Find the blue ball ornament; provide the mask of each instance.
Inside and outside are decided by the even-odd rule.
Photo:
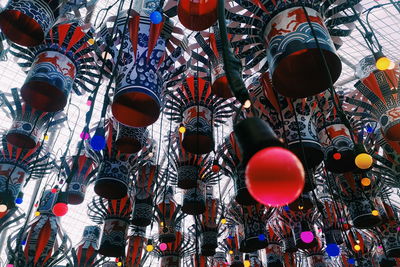
[[[161,23],[163,18],[162,19],[162,15],[161,12],[160,12],[156,10],[157,11],[153,11],[150,15],[150,19],[153,24],[157,24]]]

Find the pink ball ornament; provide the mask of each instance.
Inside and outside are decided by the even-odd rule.
[[[284,148],[278,147],[268,147],[257,152],[249,161],[246,168],[246,185],[252,197],[262,204],[275,207],[280,207],[289,204],[298,198],[303,190],[305,182],[305,173],[301,161],[290,151]]]

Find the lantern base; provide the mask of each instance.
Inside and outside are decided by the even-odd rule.
[[[67,97],[62,90],[52,85],[47,82],[41,81],[30,80],[22,86],[21,91],[21,96],[27,104],[38,110],[46,112],[56,112],[62,110],[66,106],[67,102]],[[48,82],[57,82],[52,80]]]
[[[400,141],[400,123],[398,123],[388,128],[383,132],[386,134],[384,134],[386,138],[392,141]]]
[[[216,250],[214,249],[205,249],[201,248],[201,255],[206,257],[213,256],[216,254]]]
[[[202,31],[207,29],[212,26],[216,22],[218,18],[217,13],[217,6],[218,0],[213,0],[205,2],[189,0],[180,0],[178,3],[178,7],[177,11],[179,20],[184,27],[190,30],[195,31]]]
[[[324,155],[322,151],[322,148],[320,144],[316,142],[312,142],[302,141],[302,143],[298,142],[291,144],[289,144],[289,149],[300,159],[303,164],[305,168],[311,169],[314,168],[319,165],[322,161],[324,157]],[[304,155],[303,152],[303,148],[304,150]]]
[[[369,229],[379,225],[382,223],[382,218],[379,216],[375,216],[371,214],[366,214],[358,216],[357,217],[353,219],[353,223],[354,227],[361,229]]]
[[[83,202],[85,197],[84,194],[78,193],[72,193],[68,192],[68,201],[67,199],[68,204],[74,205],[78,205],[82,203]]]
[[[170,233],[166,234],[159,234],[159,239],[160,243],[170,243],[175,241],[176,239],[175,233]]]
[[[101,245],[98,251],[99,254],[109,257],[119,257],[124,256],[125,252],[125,247],[108,244],[107,245],[106,243]]]
[[[25,149],[33,149],[36,145],[36,144],[35,140],[31,138],[31,137],[24,134],[13,132],[15,133],[9,133],[6,135],[6,139],[8,143],[12,144],[14,146]]]
[[[254,252],[258,250],[263,249],[267,247],[268,243],[265,239],[265,241],[258,240],[260,239],[257,237],[253,237],[242,241],[240,245],[240,251],[244,253],[249,253]]]
[[[334,173],[344,173],[353,171],[356,167],[355,163],[354,162],[355,158],[355,154],[353,149],[349,150],[339,152],[341,156],[342,157],[338,160],[334,159],[333,156],[334,152],[329,153],[325,162],[326,169]]]
[[[219,97],[226,99],[233,97],[232,91],[231,90],[229,86],[228,80],[227,80],[226,76],[223,76],[214,81],[214,82],[211,87],[211,90],[213,94]]]
[[[272,75],[272,82],[276,90],[284,96],[292,98],[302,98],[314,95],[323,91],[330,87],[330,83],[326,69],[318,48],[305,48],[297,52],[299,46],[302,47],[305,45],[301,42],[293,41],[287,46],[287,52],[280,56],[281,60],[277,60],[278,63]],[[326,60],[333,83],[339,78],[342,69],[341,62],[338,56],[333,52],[322,49],[322,52]],[[297,51],[293,53],[290,53],[290,51]]]
[[[152,96],[143,92],[136,90],[138,88],[132,88],[134,89],[123,90],[123,93],[119,94],[117,93],[115,97],[111,106],[113,116],[114,116],[117,121],[128,126],[135,127],[145,127],[150,125],[157,121],[160,113],[160,106],[159,101]]]
[[[121,182],[114,178],[103,178],[101,179],[100,179],[95,182],[94,189],[95,193],[101,197],[109,199],[120,199],[126,196],[127,195],[127,191],[128,189],[126,184]]]
[[[45,37],[45,33],[40,24],[34,19],[17,10],[4,10],[0,15],[0,27],[2,31],[9,40],[13,42],[22,46],[30,47],[39,45],[43,42]]]
[[[399,258],[400,256],[400,247],[395,247],[397,248],[387,249],[386,248],[386,253],[387,257],[394,258]]]
[[[138,140],[134,138],[124,137],[126,138],[121,138],[116,141],[116,146],[118,151],[122,153],[130,154],[139,152],[143,147],[142,143]]]
[[[205,212],[206,208],[205,204],[204,202],[190,201],[184,201],[183,205],[182,206],[182,211],[187,214],[192,215],[199,215]]]
[[[187,152],[195,154],[205,154],[209,153],[213,150],[214,146],[214,142],[213,137],[208,135],[192,134],[186,134],[183,139],[182,144],[183,147]]]

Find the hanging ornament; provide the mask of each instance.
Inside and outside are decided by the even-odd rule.
[[[186,47],[186,40],[181,29],[174,27],[173,23],[165,17],[161,23],[153,24],[148,17],[141,16],[134,11],[121,13],[118,19],[128,20],[127,28],[123,22],[116,27],[119,37],[114,37],[113,27],[108,28],[109,25],[114,25],[115,19],[111,18],[102,28],[100,38],[103,54],[107,53],[110,57],[107,61],[111,69],[106,70],[105,75],[109,76],[108,70],[112,74],[112,69],[116,69],[117,74],[113,101],[111,105],[111,111],[116,120],[124,125],[131,127],[146,127],[157,121],[160,113],[161,104],[160,95],[164,86],[168,87],[178,82],[177,78],[186,68],[184,56]],[[107,40],[112,40],[110,45]],[[121,54],[119,51],[122,45]]]
[[[172,120],[178,123],[182,123],[186,130],[183,136],[182,145],[187,152],[197,154],[205,154],[211,152],[214,148],[213,128],[218,126],[233,114],[233,101],[222,99],[217,97],[211,93],[210,83],[206,80],[195,75],[186,77],[181,86],[177,89],[168,93],[166,103],[166,114]]]
[[[227,8],[226,17],[232,22],[227,31],[233,35],[232,47],[239,50],[240,59],[252,56],[252,60],[246,60],[245,69],[259,70],[269,68],[274,86],[279,93],[287,97],[295,98],[312,96],[326,89],[339,78],[341,71],[341,62],[336,52],[335,46],[339,47],[342,43],[341,38],[350,34],[352,30],[343,30],[342,25],[347,25],[351,28],[358,17],[357,13],[361,10],[361,5],[353,2],[348,2],[341,4],[339,9],[331,3],[323,1],[310,2],[306,1],[288,2],[279,2],[257,3],[245,0],[235,3]],[[338,17],[344,18],[341,20],[334,20]]]
[[[382,71],[376,70],[374,57],[370,56],[361,60],[356,69],[356,74],[359,80],[355,85],[358,94],[355,94],[346,98],[346,102],[361,108],[365,112],[378,122],[381,127],[384,136],[390,140],[396,141],[400,141],[400,116],[398,115],[400,108],[397,91],[399,87],[399,77],[400,77],[398,64],[395,68]],[[364,96],[361,100],[359,96]]]
[[[81,204],[84,200],[87,186],[97,170],[94,163],[93,159],[89,158],[84,152],[81,156],[74,156],[69,159],[62,159],[63,165],[63,169],[67,178],[72,174],[72,179],[68,183],[66,191],[68,195],[68,203],[73,205],[77,205]]]
[[[62,110],[65,106],[72,90],[78,95],[82,94],[81,89],[85,91],[90,91],[89,86],[93,86],[97,83],[92,79],[99,76],[95,65],[94,52],[94,46],[89,44],[89,40],[93,39],[93,29],[88,25],[83,25],[78,21],[75,20],[67,22],[62,22],[53,26],[42,45],[37,46],[27,49],[17,46],[13,46],[13,54],[17,57],[21,58],[25,61],[18,64],[25,68],[29,68],[26,80],[21,88],[21,95],[25,102],[33,108],[45,112],[54,112]]]
[[[100,235],[100,227],[96,226],[85,226],[82,238],[80,242],[72,249],[72,257],[74,265],[78,267],[89,266],[95,266],[98,253],[97,251]]]
[[[217,20],[217,8],[218,0],[205,1],[205,0],[196,1],[194,0],[179,0],[178,2],[177,11],[178,17],[183,26],[190,30],[195,31],[201,31],[206,29],[212,26]]]
[[[140,265],[142,261],[143,253],[143,249],[147,239],[145,237],[145,228],[143,227],[135,227],[132,229],[132,233],[128,236],[128,242],[127,253],[126,257],[125,264],[124,266],[129,267],[135,267]]]
[[[130,127],[117,122],[116,123],[116,128],[117,134],[115,143],[117,148],[121,153],[125,153],[130,154],[139,152],[146,144],[148,137],[148,131],[144,128],[140,128]]]
[[[18,88],[12,88],[11,91],[13,103],[10,102],[3,92],[0,95],[1,98],[8,108],[13,120],[12,126],[7,132],[6,136],[7,142],[17,147],[25,149],[33,149],[42,137],[44,131],[46,130],[47,134],[51,134],[60,128],[62,124],[67,118],[61,113],[48,113],[37,110],[25,103],[21,103],[19,92]]]
[[[114,200],[96,197],[88,204],[88,214],[91,220],[99,224],[103,224],[103,233],[98,251],[102,255],[110,257],[120,257],[125,255],[126,236],[129,224],[129,220],[132,210],[132,204],[129,196],[125,196],[124,198]]]

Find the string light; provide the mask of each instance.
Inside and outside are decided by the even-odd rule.
[[[36,216],[36,217],[40,215],[40,212],[38,211],[36,211],[34,215]]]
[[[355,245],[354,246],[354,250],[356,251],[360,251],[361,250],[361,246],[357,244]]]
[[[244,104],[243,103],[243,107],[247,109],[250,108],[251,104],[251,101],[250,100],[246,100]]]
[[[227,222],[226,218],[222,218],[221,221],[222,224],[226,224]]]
[[[367,153],[361,153],[356,156],[355,161],[356,166],[360,169],[367,169],[371,167],[373,163],[373,160],[371,156]]]
[[[154,246],[152,244],[148,244],[146,247],[146,251],[149,252],[153,251],[154,250]]]
[[[7,205],[3,204],[0,204],[0,212],[2,213],[7,211],[8,209]]]
[[[180,133],[183,134],[187,131],[186,130],[185,126],[181,125],[178,130],[179,130]]]
[[[122,262],[117,262],[117,266],[122,266]]]
[[[378,210],[374,210],[371,212],[373,216],[378,216],[379,215],[379,211]]]
[[[371,183],[371,179],[367,178],[362,178],[361,180],[361,184],[364,186],[369,186]]]
[[[338,152],[337,152],[333,154],[333,158],[336,160],[340,160],[341,158],[341,154]]]
[[[233,250],[229,250],[229,254],[231,255],[235,252]]]

